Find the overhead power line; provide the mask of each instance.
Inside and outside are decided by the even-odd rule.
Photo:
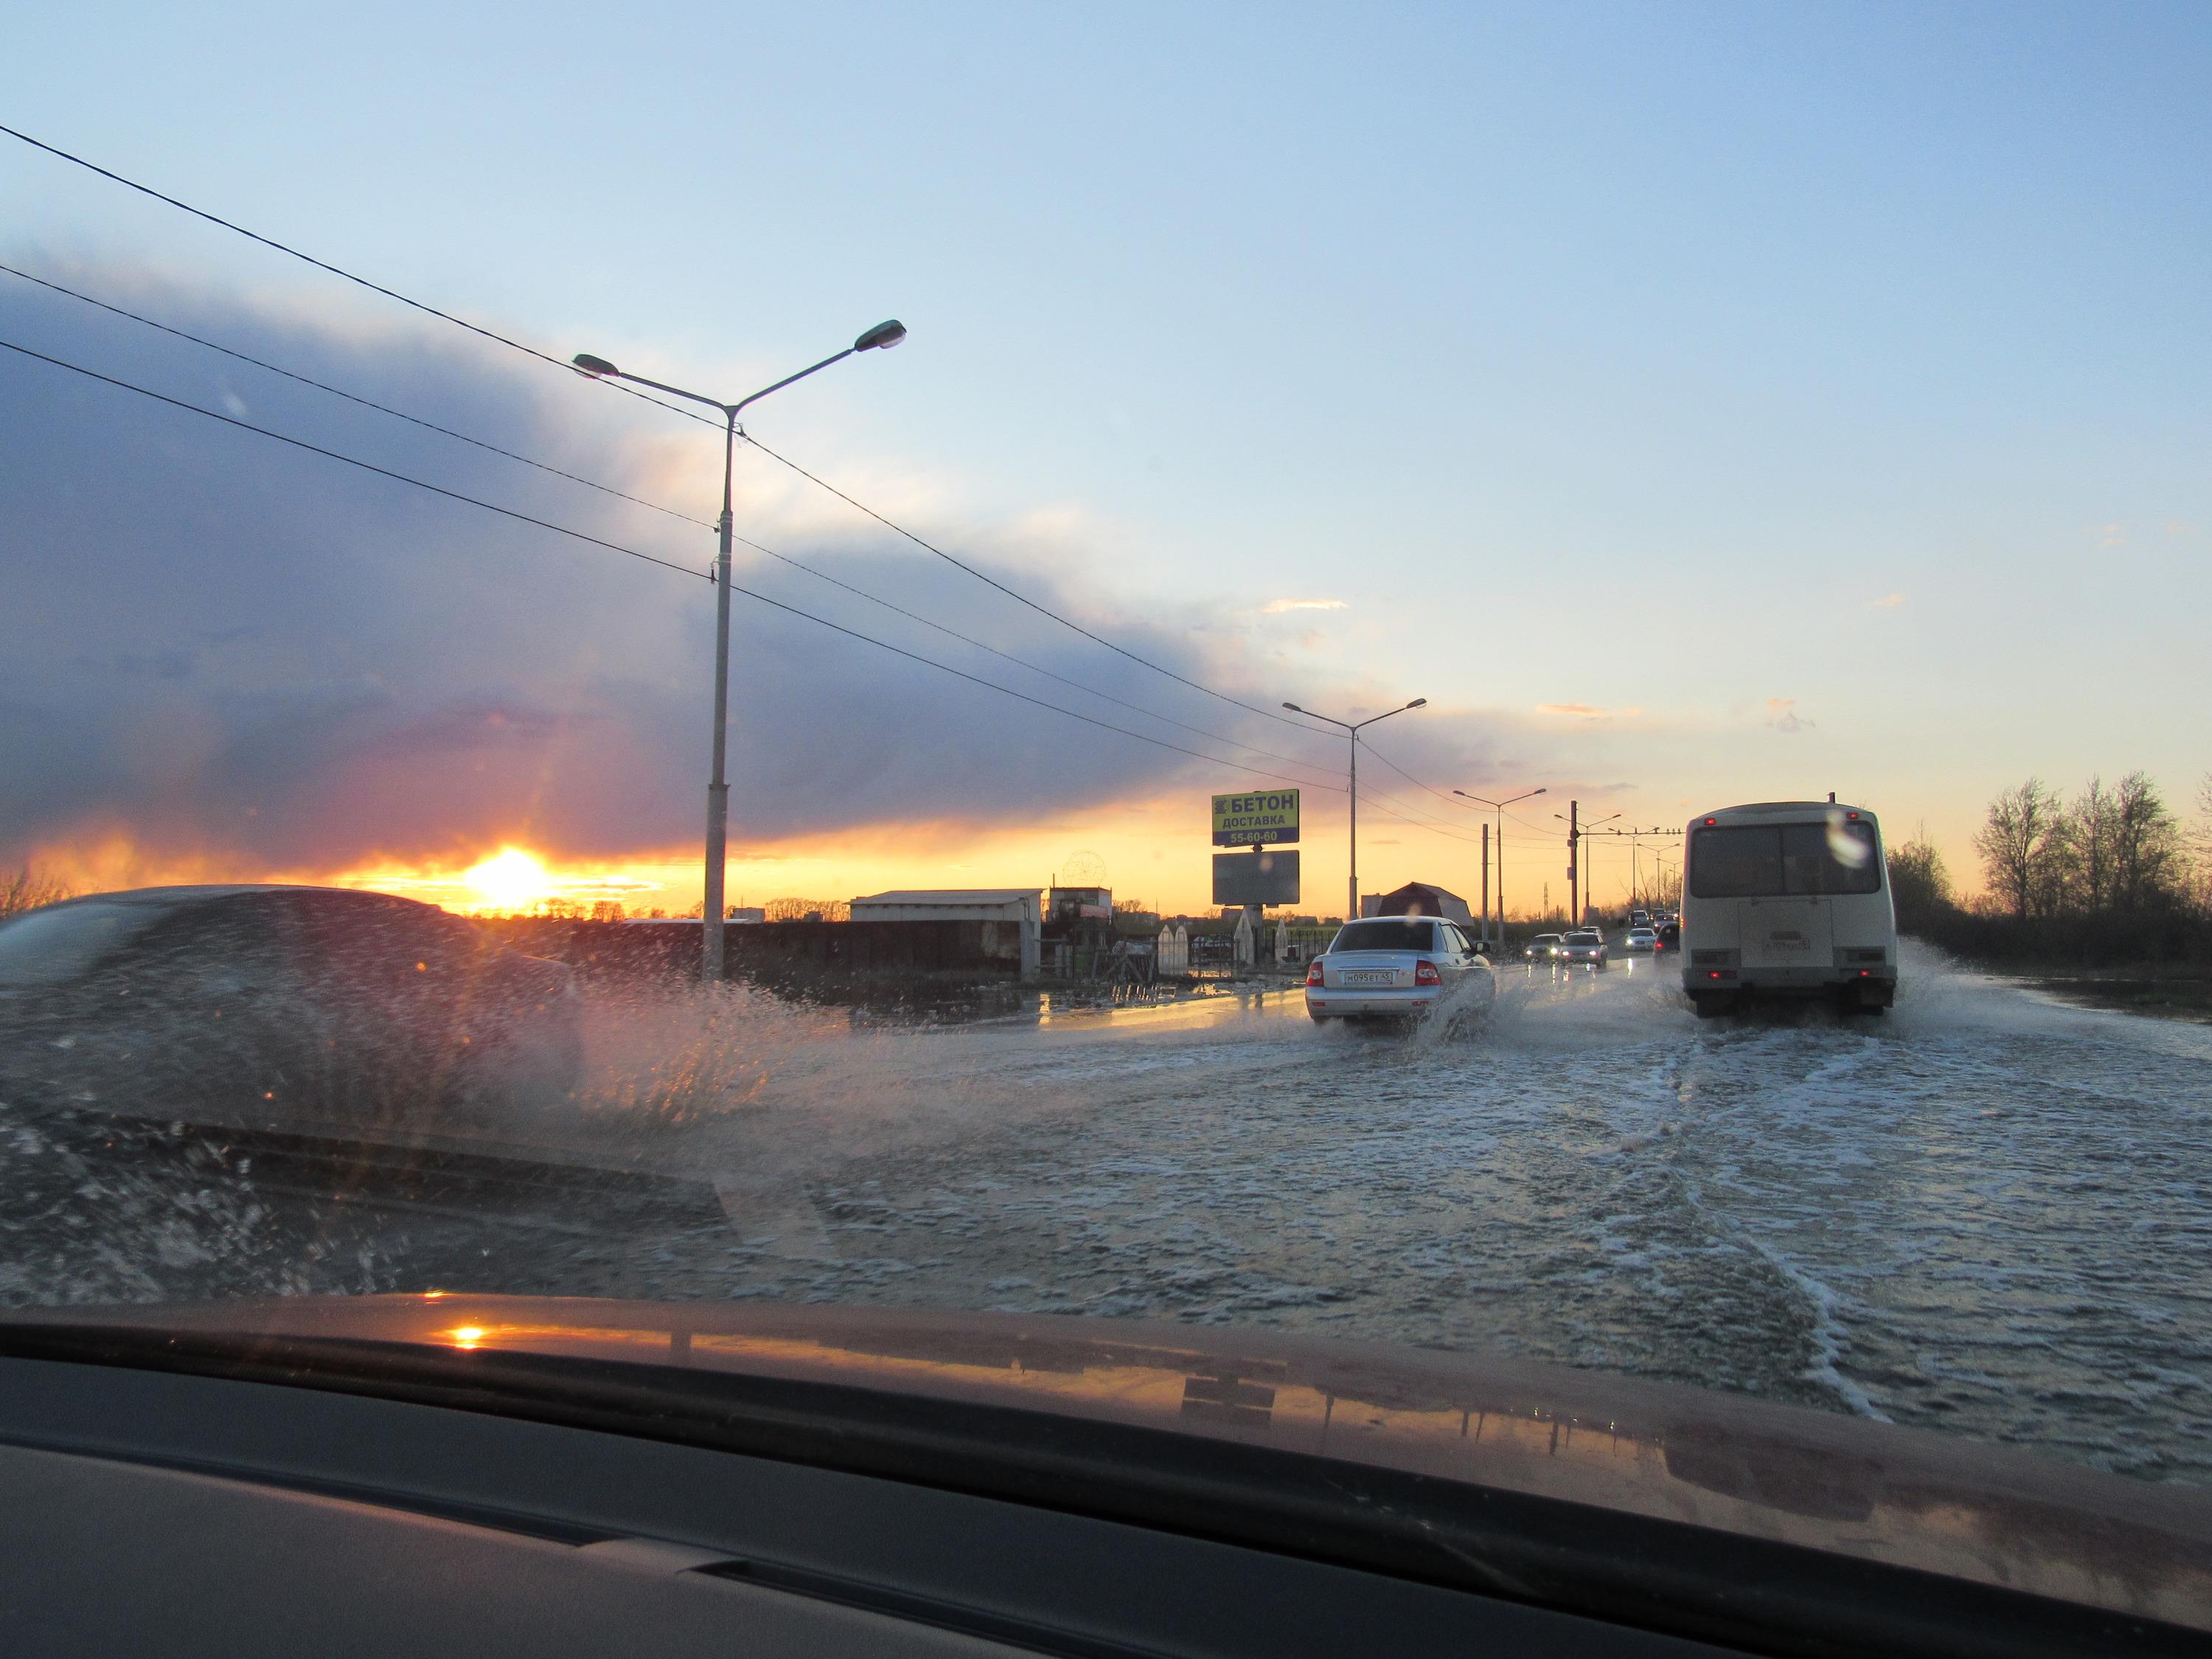
[[[1407,781],[1449,804],[1462,805],[1460,800],[1411,774],[1369,742],[1364,744],[1365,750]],[[1508,810],[1502,813],[1504,818],[1546,839],[1564,840],[1564,834],[1556,834]],[[1480,807],[1468,807],[1464,810],[1481,811]]]
[[[572,365],[511,337],[422,301],[131,179],[15,129],[0,124],[0,131],[46,153],[160,202],[408,307],[570,373],[577,373]],[[600,382],[676,414],[711,425],[720,422],[617,381]]]
[[[198,218],[408,307],[565,371],[574,374],[574,366],[543,350],[441,309],[109,169],[12,127],[0,125],[1,133]],[[1098,635],[949,554],[813,473],[746,435],[748,443],[894,532],[1020,603],[1108,649],[1202,694],[1302,731],[1316,731],[1316,727],[1211,688]],[[719,422],[611,378],[590,377],[662,409],[711,426]]]
[[[1345,793],[1340,787],[1315,784],[1307,780],[1286,777],[1237,763],[1085,715],[971,674],[814,615],[785,603],[732,584],[731,590],[828,629],[984,687],[1085,722],[1214,764],[1282,781]]]
[[[434,494],[649,563],[711,581],[711,575],[615,543],[404,474],[282,433],[0,339],[0,348],[101,383]],[[1308,787],[1334,788],[1235,763],[1092,717],[976,676],[732,583],[731,591],[829,629],[1001,694],[1097,727],[1219,766]]]
[[[1469,845],[1480,845],[1479,839],[1443,827],[1429,821],[1412,817],[1393,809],[1391,805],[1366,792],[1363,792],[1362,805],[1408,826],[1423,830],[1443,837]]]
[[[7,264],[0,263],[0,271],[50,290],[302,385],[598,491],[710,530],[717,527],[711,522],[593,480],[321,381]]]
[[[457,491],[131,383],[0,338],[0,348],[208,418],[461,502],[642,561],[703,580],[712,580],[708,574]]]
[[[1170,717],[1010,653],[840,579],[808,562],[780,553],[749,538],[737,536],[736,540],[758,552],[993,656],[1107,702],[1231,747],[1295,766],[1316,769],[1321,763],[1267,750]]]
[[[3,263],[0,270],[89,306],[310,387],[592,489],[711,531],[713,523],[328,384]],[[757,551],[984,652],[1109,702],[1234,748],[1297,767],[1315,764],[1301,757],[1282,755],[1170,717],[1009,653],[746,538],[736,538]]]
[[[1210,697],[1304,732],[1318,732],[1320,728],[1217,690],[1112,641],[1036,601],[949,553],[741,430],[740,435],[751,447],[914,544],[1031,610],[1130,660]]]
[[[1443,800],[1448,804],[1457,806],[1461,804],[1451,796],[1419,779],[1392,760],[1370,742],[1366,744],[1367,752],[1408,781]]]

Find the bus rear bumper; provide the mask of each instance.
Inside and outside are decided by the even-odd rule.
[[[1686,968],[1683,972],[1683,990],[1692,997],[1823,997],[1856,994],[1862,1006],[1887,1007],[1894,1002],[1898,970],[1893,963],[1856,968],[1826,966],[1767,966],[1711,969]]]

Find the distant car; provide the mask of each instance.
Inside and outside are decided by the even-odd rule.
[[[465,919],[416,901],[357,890],[280,886],[171,887],[88,896],[26,912],[0,924],[0,1098],[243,1127],[434,1127],[458,1115],[505,1112],[565,1097],[581,1079],[580,1005],[570,968],[507,950]]]
[[[1632,909],[1628,917],[1628,925],[1632,929],[1648,927],[1653,923],[1650,913],[1644,909]]]
[[[1661,922],[1656,931],[1655,953],[1679,950],[1680,943],[1680,928],[1678,921],[1669,917]]]
[[[1525,945],[1523,954],[1528,960],[1548,962],[1556,958],[1562,939],[1561,933],[1546,933],[1533,936]]]
[[[1494,976],[1490,963],[1455,922],[1426,917],[1377,917],[1348,922],[1308,968],[1305,992],[1309,1016],[1317,1023],[1332,1018],[1409,1018],[1446,1002],[1487,1004],[1494,994]]]
[[[1603,970],[1607,965],[1607,950],[1601,933],[1595,928],[1569,932],[1564,937],[1557,955],[1559,960],[1570,965],[1587,964]]]
[[[1623,947],[1625,954],[1650,954],[1656,951],[1657,945],[1657,933],[1655,928],[1646,926],[1631,927],[1626,935]]]

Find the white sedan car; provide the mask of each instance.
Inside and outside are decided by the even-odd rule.
[[[1565,934],[1557,953],[1557,959],[1570,968],[1578,964],[1586,964],[1601,970],[1607,967],[1608,952],[1601,931],[1591,928],[1571,931]]]
[[[1326,951],[1310,963],[1304,992],[1310,1018],[1411,1018],[1440,1004],[1487,1006],[1496,992],[1491,964],[1457,924],[1443,919],[1404,916],[1361,919],[1344,925]]]
[[[1656,950],[1657,940],[1656,930],[1647,926],[1631,928],[1626,935],[1623,951],[1628,954],[1650,954]]]

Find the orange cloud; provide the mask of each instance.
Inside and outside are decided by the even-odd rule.
[[[1641,717],[1644,712],[1640,705],[1610,709],[1579,702],[1537,704],[1536,713],[1587,721],[1597,721]]]

